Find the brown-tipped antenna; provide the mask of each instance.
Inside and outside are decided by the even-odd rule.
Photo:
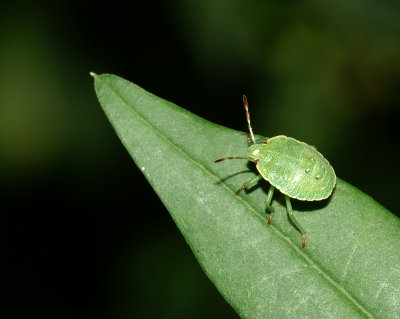
[[[250,113],[249,113],[247,97],[244,94],[243,96],[243,102],[245,109],[246,113],[246,117],[248,124],[249,131],[250,133],[250,137],[253,144],[255,144],[255,140],[251,124],[250,119]]]
[[[249,160],[249,158],[247,157],[226,157],[228,158],[223,158],[216,160],[215,159],[215,163],[220,162],[225,160],[238,159],[244,159]]]

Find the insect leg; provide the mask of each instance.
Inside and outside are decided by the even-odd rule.
[[[306,233],[304,229],[300,224],[294,215],[293,212],[291,204],[290,199],[287,195],[285,195],[286,201],[286,207],[290,218],[295,225],[301,233],[302,235],[302,244],[303,248],[305,248],[306,242]]]
[[[258,175],[242,185],[236,192],[236,195],[238,195],[242,190],[247,189],[253,186],[261,179],[262,179],[262,176],[260,174]]]
[[[266,207],[267,211],[271,212],[270,213],[269,220],[268,219],[268,224],[270,224],[274,215],[274,208],[270,205],[272,200],[273,195],[275,188],[275,187],[271,185],[269,189],[268,196],[267,194]]]

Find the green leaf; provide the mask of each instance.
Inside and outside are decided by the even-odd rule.
[[[400,220],[361,191],[339,179],[333,194],[328,200],[317,202],[304,202],[293,200],[292,204],[300,222],[307,231],[307,248],[301,248],[301,236],[289,221],[284,204],[278,191],[274,198],[273,205],[276,211],[272,224],[268,226],[265,205],[267,182],[262,181],[250,191],[236,196],[235,191],[255,174],[254,165],[241,160],[214,163],[215,159],[227,156],[242,156],[246,154],[247,142],[244,134],[209,122],[169,102],[155,96],[135,85],[114,75],[94,75],[97,96],[106,114],[122,142],[167,208],[205,272],[220,292],[242,318],[400,318]]]

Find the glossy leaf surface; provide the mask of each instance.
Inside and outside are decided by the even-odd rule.
[[[106,114],[125,147],[167,208],[203,269],[221,293],[242,318],[400,318],[400,220],[359,190],[339,179],[333,194],[328,200],[317,202],[304,202],[293,200],[292,204],[298,219],[308,232],[307,247],[301,249],[301,236],[288,219],[283,201],[279,193],[275,194],[273,203],[276,213],[272,224],[268,225],[264,205],[268,184],[264,180],[250,191],[236,196],[235,191],[255,174],[254,164],[243,161],[228,161],[216,164],[213,160],[227,156],[242,156],[246,154],[247,144],[245,134],[209,122],[169,102],[155,96],[135,85],[114,75],[94,75],[97,95]]]

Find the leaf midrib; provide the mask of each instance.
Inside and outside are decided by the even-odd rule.
[[[374,317],[370,312],[359,303],[355,297],[351,295],[348,291],[332,278],[315,262],[297,246],[293,242],[290,238],[281,232],[277,227],[272,224],[268,225],[274,230],[276,234],[286,241],[289,245],[293,249],[310,264],[312,268],[325,278],[333,287],[337,289],[346,297],[368,317],[373,319]],[[164,134],[157,129],[146,117],[139,113],[132,107],[128,103],[111,85],[104,81],[102,82],[115,94],[118,99],[137,115],[144,123],[156,132],[156,133],[176,150],[182,154],[197,166],[221,184],[233,194],[236,192],[223,181],[219,177],[214,174],[202,164],[194,159]],[[240,201],[246,205],[258,216],[264,219],[264,216],[257,211],[251,204],[239,196],[233,196],[235,199]],[[95,78],[99,79],[100,76],[96,75]]]

